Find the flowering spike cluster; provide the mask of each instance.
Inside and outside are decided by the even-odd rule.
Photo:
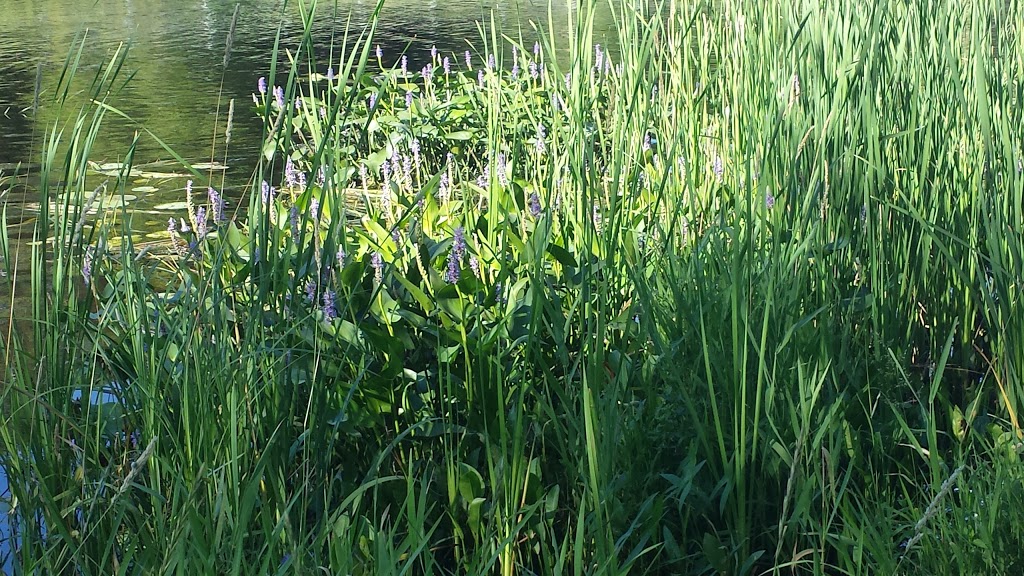
[[[223,198],[216,190],[211,187],[208,187],[208,200],[212,210],[214,223],[220,225],[226,222],[227,218],[225,212],[225,202]]]
[[[319,220],[320,207],[320,203],[318,199],[312,198],[309,205],[309,215],[311,220],[315,221]]]
[[[541,215],[542,211],[539,195],[537,192],[533,192],[530,197],[528,206],[530,214],[535,218],[537,218]]]
[[[283,88],[279,86],[275,86],[273,90],[274,96],[277,104],[279,108],[283,110],[285,107],[284,93]]]
[[[460,226],[454,230],[453,245],[448,257],[445,275],[445,280],[450,284],[454,284],[458,282],[461,270],[460,269],[461,262],[465,254],[466,246],[464,228]]]
[[[383,274],[383,261],[382,256],[380,252],[374,252],[371,258],[371,265],[374,270],[374,274],[375,282],[379,284],[382,282]]]
[[[722,182],[724,175],[724,166],[722,157],[720,155],[716,154],[713,160],[712,170],[718,182]]]
[[[94,248],[90,246],[85,251],[82,264],[81,271],[84,283],[86,286],[90,286],[92,281],[93,270]]]
[[[450,66],[451,66],[449,57],[445,56],[443,59],[442,65],[445,76],[449,75],[451,70]]]
[[[286,159],[285,172],[285,180],[286,184],[290,187],[294,187],[298,185],[298,173],[291,158]]]
[[[337,315],[335,304],[335,292],[329,290],[325,290],[322,296],[321,309],[325,317],[325,319],[329,321],[335,319]]]
[[[546,135],[546,131],[544,126],[542,123],[538,123],[536,132],[535,149],[539,155],[545,153],[546,145],[545,141]]]
[[[197,238],[201,239],[205,237],[208,231],[207,222],[207,215],[205,207],[198,207],[195,216],[195,233]]]
[[[261,95],[265,95],[267,91],[267,82],[265,77],[260,77],[258,80],[258,90]]]

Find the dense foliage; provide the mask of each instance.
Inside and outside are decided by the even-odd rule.
[[[91,196],[83,167],[98,123],[118,109],[108,97],[120,59],[93,86],[95,98],[65,133],[55,129],[43,159],[44,173],[61,173],[74,193],[62,204],[42,203],[32,251],[32,331],[11,337],[2,442],[19,539],[15,560],[24,573],[427,573],[1016,574],[1021,568],[1022,431],[1018,417],[1024,364],[1021,224],[1024,220],[1021,7],[1018,2],[910,2],[861,7],[847,2],[680,4],[622,3],[618,51],[592,45],[592,5],[574,12],[576,36],[525,46],[488,28],[485,54],[435,54],[422,70],[385,66],[368,30],[328,63],[315,62],[312,41],[288,48],[294,66],[257,82],[251,110],[265,121],[264,158],[243,199],[224,197],[223,184],[197,171],[185,189],[183,214],[167,224],[168,258],[137,251],[124,217],[85,224]],[[125,190],[132,154],[110,185]]]

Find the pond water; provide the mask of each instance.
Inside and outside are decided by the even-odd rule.
[[[229,180],[243,185],[253,169],[260,145],[260,124],[250,110],[258,77],[268,74],[274,38],[280,25],[283,48],[296,49],[303,30],[297,1],[247,0],[241,3],[228,68],[222,69],[224,48],[237,0],[129,0],[86,2],[79,0],[3,0],[0,12],[0,165],[38,162],[43,133],[61,119],[52,100],[68,51],[81,42],[84,48],[79,77],[90,79],[124,41],[130,45],[124,77],[133,76],[125,88],[113,98],[113,104],[164,140],[183,157],[193,162],[208,161],[219,102],[222,126],[228,101],[235,98],[236,108],[232,145],[228,152]],[[548,22],[547,0],[512,2],[489,0],[428,0],[385,3],[374,43],[382,46],[387,66],[407,52],[413,70],[429,59],[430,47],[455,54],[482,46],[478,24],[493,17],[503,33],[534,43],[534,24]],[[365,0],[321,1],[312,31],[324,69],[333,48],[336,55],[347,24],[352,32],[362,31],[376,4]],[[108,115],[104,131],[94,148],[93,159],[101,163],[122,160],[136,131],[129,123]],[[149,207],[180,199],[183,181],[171,181],[152,190],[143,186],[138,202]],[[172,159],[155,141],[144,137],[136,151],[135,164]],[[552,0],[551,10],[558,38],[565,40],[571,0]],[[612,18],[598,16],[598,43],[606,36]],[[40,107],[34,110],[38,82]]]

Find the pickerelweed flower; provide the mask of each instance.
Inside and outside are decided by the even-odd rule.
[[[724,175],[724,165],[722,157],[716,153],[712,165],[712,170],[718,182],[722,182]]]
[[[261,95],[265,95],[267,90],[267,82],[265,77],[260,77],[258,80],[258,90]]]
[[[312,198],[309,205],[309,215],[311,220],[315,221],[319,220],[320,203],[318,199]]]
[[[370,110],[374,109],[376,104],[377,98],[377,93],[375,92],[371,92],[368,98],[368,107]]]
[[[277,104],[279,108],[283,110],[285,106],[284,93],[283,88],[279,86],[275,86],[273,90],[274,96]]]
[[[407,91],[405,95],[405,99],[406,107],[407,109],[411,109],[413,104],[413,95],[411,91]]]
[[[284,172],[286,184],[290,187],[295,187],[298,183],[298,173],[291,158],[287,158]]]
[[[770,191],[766,193],[765,201],[766,209],[771,210],[775,204],[775,198]]]
[[[478,84],[482,89],[484,86],[485,82],[485,78],[483,69],[482,69],[478,71]]]
[[[466,50],[464,54],[465,59],[465,63],[467,70],[472,70],[472,63],[471,54],[469,50]]]
[[[518,57],[518,52],[517,48],[513,44],[512,49],[512,53],[513,67],[511,73],[512,79],[517,79],[520,70],[519,66]]]
[[[335,305],[335,292],[329,290],[325,290],[322,296],[322,303],[321,310],[328,321],[335,319],[337,315]]]
[[[544,154],[546,147],[545,140],[546,136],[546,132],[543,124],[538,122],[537,126],[535,144],[535,149],[538,154]]]
[[[450,284],[454,284],[458,282],[460,274],[460,265],[454,251],[450,252],[447,260],[445,273],[444,277],[446,282]]]
[[[327,79],[329,83],[333,83],[334,79],[334,71],[333,67],[329,67],[327,71]]]
[[[437,59],[438,54],[438,50],[436,46],[437,45],[432,45],[431,50],[431,57],[432,61]]]
[[[421,74],[426,84],[430,82],[432,78],[433,72],[433,66],[427,63],[421,70]]]
[[[480,265],[478,260],[476,256],[470,256],[469,260],[469,264],[474,276],[480,279],[481,275],[480,270]]]
[[[539,57],[540,56],[541,48],[539,41],[535,41],[535,43],[533,47],[533,53],[535,57]]]
[[[595,62],[594,66],[595,70],[599,73],[603,70],[604,66],[603,61],[604,54],[603,53],[600,44],[596,44],[594,48],[595,48]]]
[[[542,208],[539,195],[537,192],[533,192],[530,197],[528,206],[530,214],[535,218],[539,218],[542,212]]]
[[[324,166],[320,166],[318,170],[315,182],[317,186],[323,188],[326,182],[326,172]]]
[[[336,261],[339,268],[343,268],[346,257],[346,253],[340,246],[336,253]]]
[[[529,63],[529,69],[530,75],[532,79],[536,80],[539,76],[537,64],[534,60]]]
[[[408,75],[408,58],[406,54],[401,57],[401,69],[403,77]]]
[[[207,226],[207,215],[205,207],[198,207],[195,216],[195,224],[196,228],[195,231],[197,238],[201,239],[205,237],[208,231]]]
[[[496,65],[495,59],[495,55],[493,53],[489,53],[488,56],[486,65],[488,70],[494,70]]]
[[[375,52],[376,57],[378,60],[382,59],[383,55],[380,45],[376,45]]]
[[[223,224],[227,219],[225,213],[225,202],[223,198],[216,190],[211,187],[208,187],[208,201],[212,209],[214,223],[217,225]]]
[[[571,79],[572,81],[571,73],[566,73],[564,77],[564,80],[565,88],[567,91],[571,90]]]
[[[371,258],[371,265],[374,270],[374,276],[375,280],[378,284],[382,281],[383,261],[382,256],[380,252],[374,252]]]
[[[311,303],[315,302],[316,298],[316,290],[317,292],[316,284],[311,280],[307,280],[307,281],[304,287],[305,295],[307,302]]]
[[[444,74],[447,76],[450,74],[450,60],[448,56],[443,57],[442,65]]]

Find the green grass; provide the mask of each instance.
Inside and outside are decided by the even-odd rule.
[[[1017,574],[1020,569],[1021,426],[1018,412],[1024,362],[1022,283],[1022,8],[1018,2],[891,2],[861,8],[845,2],[680,4],[617,6],[620,50],[613,56],[593,47],[593,4],[573,12],[570,39],[547,34],[535,50],[483,25],[484,54],[436,56],[428,72],[377,69],[372,30],[348,31],[329,62],[314,61],[312,41],[272,48],[271,63],[287,55],[290,69],[273,68],[254,107],[225,106],[264,119],[266,147],[246,198],[220,219],[209,176],[196,172],[188,210],[170,233],[171,258],[141,258],[130,235],[130,212],[81,227],[87,158],[100,124],[116,115],[117,57],[95,81],[93,103],[47,134],[41,163],[73,192],[38,218],[31,285],[33,330],[12,337],[1,439],[21,541],[14,558],[23,573],[642,574]],[[95,406],[72,398],[113,384],[120,401]],[[292,5],[311,26],[316,5]],[[212,157],[226,154],[227,138],[218,133]],[[130,186],[127,172],[107,185]],[[88,252],[91,282],[81,281]]]

